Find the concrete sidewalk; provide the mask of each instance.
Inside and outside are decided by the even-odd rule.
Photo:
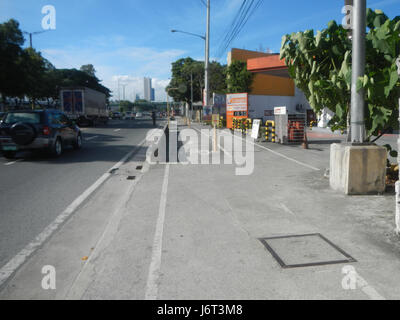
[[[400,299],[400,277],[399,240],[394,233],[394,195],[348,197],[329,190],[329,180],[323,176],[329,165],[329,144],[323,142],[310,144],[310,151],[297,146],[285,146],[262,142],[256,145],[254,151],[255,166],[253,174],[246,176],[235,176],[235,164],[205,165],[158,164],[145,167],[132,186],[122,177],[111,180],[78,212],[14,276],[0,294],[1,299],[240,299]],[[305,234],[320,234],[357,261],[353,262],[292,268],[283,268],[259,239],[272,237]],[[344,257],[340,252],[316,236],[311,238],[289,238],[282,241],[270,240],[271,247],[286,264],[339,260]],[[41,270],[43,265],[54,265],[57,271],[57,290],[43,290],[40,285],[42,277]],[[342,269],[350,264],[356,272],[354,289],[344,290],[343,284],[349,283]],[[132,174],[137,166],[137,159],[121,168]],[[103,199],[102,205],[93,206],[98,197]],[[116,190],[125,190],[122,197],[116,195]],[[210,128],[192,125],[193,130]]]

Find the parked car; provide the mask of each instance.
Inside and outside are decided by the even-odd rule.
[[[134,118],[133,112],[129,111],[126,111],[124,115],[123,119],[128,120],[133,120]]]
[[[143,116],[143,114],[141,112],[137,112],[136,114],[136,118],[142,118]]]
[[[113,112],[112,117],[112,119],[122,119],[122,114],[119,112]]]
[[[14,158],[17,152],[21,150],[41,150],[49,152],[52,155],[57,157],[61,155],[66,145],[72,145],[74,149],[80,149],[82,146],[82,134],[80,128],[61,111],[48,109],[49,110],[31,110],[6,112],[0,125],[0,149],[5,157],[9,159]]]

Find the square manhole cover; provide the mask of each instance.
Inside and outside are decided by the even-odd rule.
[[[264,238],[259,239],[276,260],[284,268],[290,268],[314,266],[343,263],[356,262],[356,260],[340,248],[319,233],[315,234],[297,235]]]

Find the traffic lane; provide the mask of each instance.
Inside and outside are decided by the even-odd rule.
[[[22,162],[18,162],[10,166],[0,166],[0,205],[2,209],[0,213],[0,266],[4,265],[16,254],[29,243],[69,205],[103,174],[144,139],[149,128],[137,128],[126,126],[117,133],[113,133],[113,128],[88,128],[88,135],[97,134],[99,138],[86,142],[82,150],[75,150],[68,148],[60,158],[53,159],[40,155],[27,155]]]

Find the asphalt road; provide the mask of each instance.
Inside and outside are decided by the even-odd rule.
[[[112,120],[105,126],[93,128],[83,128],[84,145],[81,150],[76,151],[71,148],[66,149],[61,157],[56,159],[48,157],[44,155],[27,153],[18,154],[16,161],[11,161],[0,156],[0,268],[4,265],[39,234],[69,205],[99,178],[103,174],[119,161],[145,138],[147,131],[153,127],[150,118],[141,120]]]

